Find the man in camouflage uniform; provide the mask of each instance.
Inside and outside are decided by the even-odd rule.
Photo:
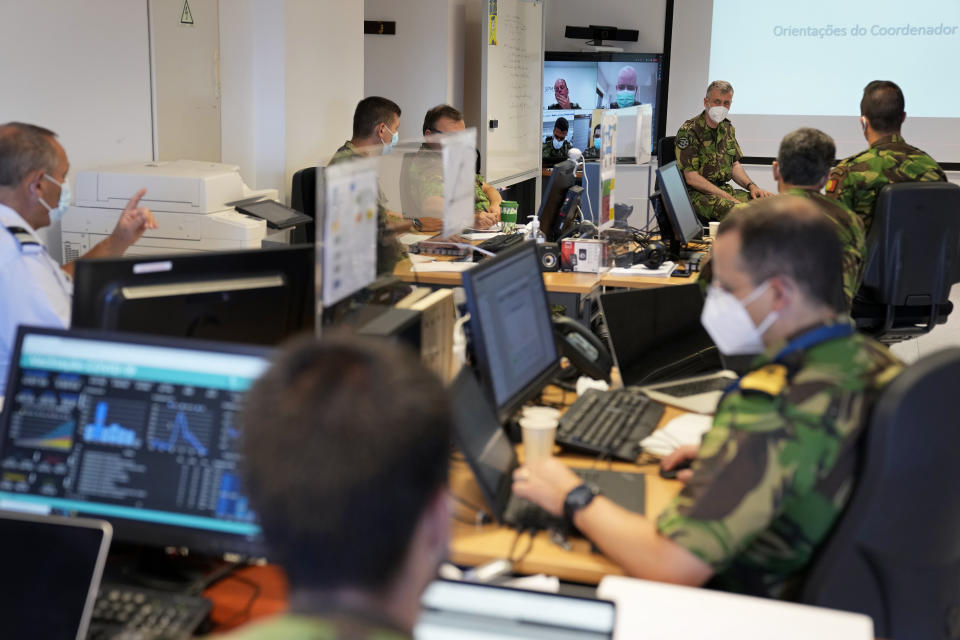
[[[773,174],[778,183],[779,193],[808,198],[818,206],[822,212],[836,224],[836,230],[843,246],[843,263],[842,286],[848,310],[860,285],[865,255],[865,230],[861,219],[839,201],[827,197],[821,193],[836,152],[835,144],[827,134],[813,128],[801,128],[789,134],[782,140],[777,157],[773,164]]]
[[[222,638],[233,640],[408,640],[420,611],[420,596],[447,555],[450,516],[447,486],[451,424],[447,395],[439,380],[422,365],[414,353],[397,346],[345,334],[333,339],[304,338],[284,349],[247,394],[242,418],[247,491],[260,521],[271,559],[283,567],[289,582],[290,612],[254,623]]]
[[[899,132],[906,116],[903,92],[895,83],[888,81],[872,81],[865,87],[861,104],[861,128],[870,148],[840,162],[831,172],[826,187],[826,194],[842,203],[857,214],[863,221],[866,231],[870,230],[876,199],[881,188],[887,184],[906,182],[946,181],[945,173],[935,160],[921,150],[907,144]]]
[[[696,586],[704,584],[747,594],[785,598],[794,598],[810,563],[847,503],[857,466],[858,442],[878,393],[902,368],[884,346],[856,332],[842,308],[838,283],[842,254],[835,227],[810,201],[790,196],[778,196],[735,210],[721,223],[713,254],[715,284],[704,306],[702,321],[721,351],[735,354],[765,347],[764,356],[722,398],[712,425],[699,447],[680,448],[662,462],[669,471],[685,460],[693,461],[681,492],[655,520],[630,513],[603,496],[584,500],[584,492],[593,495],[565,466],[551,459],[515,471],[513,491],[556,514],[566,513],[576,527],[632,576]]]
[[[542,156],[545,163],[552,164],[568,159],[568,152],[572,148],[572,144],[566,139],[569,128],[569,123],[566,118],[561,117],[556,120],[553,135],[546,138],[543,144],[542,151]]]
[[[440,144],[424,142],[405,172],[401,172],[401,190],[410,194],[410,205],[405,204],[404,217],[413,220],[415,229],[426,232],[440,232],[443,226],[443,193],[444,181]],[[487,184],[479,173],[479,151],[477,173],[474,180],[475,192],[475,215],[473,225],[475,229],[487,229],[499,222],[501,196],[498,190]],[[422,131],[425,137],[466,130],[462,113],[450,105],[443,104],[432,108],[425,115]]]
[[[729,82],[715,81],[708,86],[702,113],[684,123],[679,129],[675,139],[676,162],[684,174],[691,201],[697,214],[704,220],[722,220],[733,206],[753,198],[766,197],[773,194],[759,188],[749,177],[740,162],[743,155],[736,138],[734,127],[726,116],[732,103],[733,90]],[[727,184],[731,179],[747,191],[736,189]]]
[[[354,113],[352,138],[343,144],[335,153],[327,166],[354,159],[368,157],[378,150],[382,153],[389,153],[396,142],[401,111],[398,105],[386,98],[372,96],[359,101]],[[400,221],[401,216],[386,209],[386,198],[382,190],[378,188],[378,217],[377,272],[378,276],[392,274],[397,262],[407,256],[395,233],[409,228],[411,224]]]

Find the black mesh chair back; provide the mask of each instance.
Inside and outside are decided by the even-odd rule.
[[[960,447],[960,431],[953,394],[960,388],[960,348],[952,347],[927,356],[903,371],[880,395],[862,442],[860,470],[849,504],[812,567],[801,598],[807,604],[864,613],[873,617],[876,638],[960,638],[960,468],[955,459]]]

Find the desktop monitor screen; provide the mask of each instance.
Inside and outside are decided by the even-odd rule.
[[[574,224],[576,217],[576,209],[579,204],[581,191],[577,190],[571,191],[576,182],[575,173],[576,165],[573,160],[566,160],[555,165],[552,171],[545,195],[542,201],[538,215],[540,223],[540,228],[548,242],[556,242],[561,235]]]
[[[251,346],[98,332],[20,327],[6,390],[6,399],[0,432],[0,506],[11,510],[82,515],[104,519],[113,524],[115,540],[158,547],[186,547],[197,553],[261,555],[263,550],[260,528],[243,489],[239,426],[235,419],[250,385],[267,367],[270,350]]]
[[[546,52],[544,64],[543,111],[543,139],[552,136],[557,118],[564,117],[570,126],[567,136],[573,146],[585,151],[592,146],[591,116],[594,109],[618,109],[644,104],[652,105],[653,123],[649,150],[654,153],[656,141],[663,135],[661,100],[661,84],[664,54],[634,53],[600,53]],[[618,144],[618,155],[624,157],[635,154],[622,153]]]
[[[273,345],[298,332],[314,328],[314,249],[312,244],[278,248],[126,258],[81,260],[76,261],[72,319],[72,327],[123,331],[266,345]]]
[[[666,164],[657,169],[657,182],[667,219],[659,222],[667,222],[668,229],[661,227],[661,237],[666,241],[674,242],[684,245],[700,237],[703,231],[702,226],[692,206],[684,177],[675,161]]]
[[[550,311],[534,242],[526,242],[485,261],[462,275],[470,319],[473,348],[482,381],[497,410],[498,419],[503,422],[527,400],[537,395],[559,369],[559,356],[553,335]]]

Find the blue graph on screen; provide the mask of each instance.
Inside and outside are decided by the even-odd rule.
[[[150,440],[151,446],[157,450],[170,452],[173,451],[181,439],[188,443],[198,455],[207,456],[208,450],[190,429],[189,423],[185,414],[182,410],[176,413],[170,428],[170,433],[167,440],[163,440],[156,438]]]
[[[85,425],[83,431],[84,442],[111,445],[137,447],[140,443],[135,430],[127,428],[115,422],[107,425],[107,419],[110,408],[106,401],[99,401],[95,406],[93,422]]]

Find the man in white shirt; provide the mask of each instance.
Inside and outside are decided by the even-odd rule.
[[[12,347],[18,325],[68,327],[70,323],[73,263],[61,268],[48,254],[36,232],[62,216],[70,200],[67,176],[69,165],[67,155],[52,131],[33,125],[14,122],[0,125],[0,395],[4,393]],[[148,229],[156,228],[156,222],[150,210],[138,204],[146,190],[140,190],[127,204],[110,236],[91,249],[84,257],[119,257]]]

